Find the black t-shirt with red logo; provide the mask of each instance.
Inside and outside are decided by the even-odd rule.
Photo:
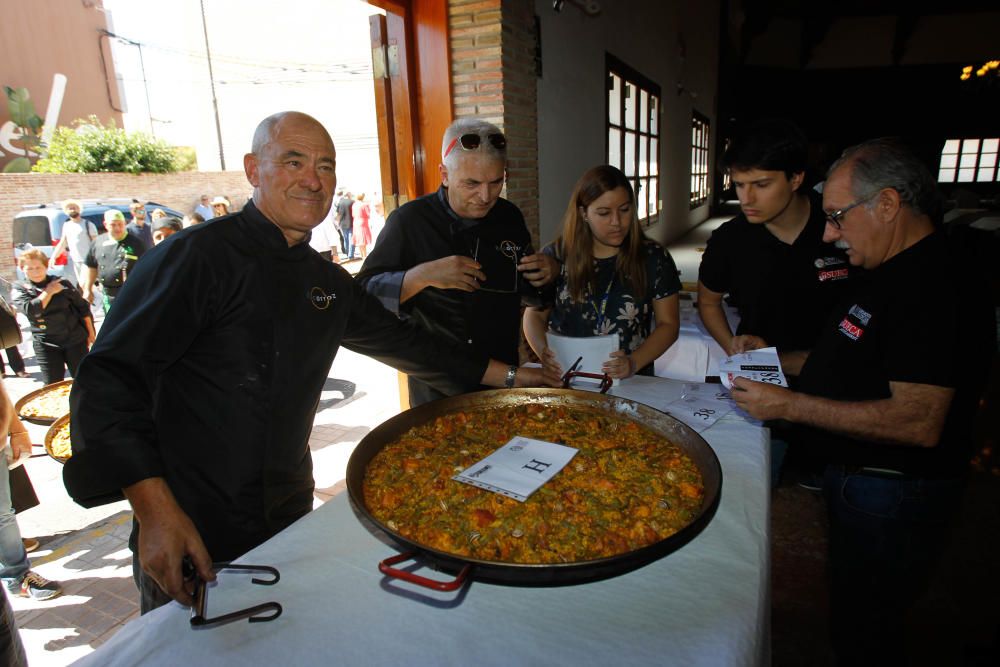
[[[971,427],[978,400],[985,385],[996,340],[996,325],[992,304],[983,282],[976,279],[952,250],[943,234],[937,231],[853,282],[852,295],[833,311],[799,376],[799,391],[836,400],[858,401],[890,398],[890,381],[935,385],[956,389],[939,446],[933,448],[881,445],[814,429],[802,429],[805,444],[831,463],[878,467],[925,475],[944,476],[958,474],[967,466],[971,451]]]
[[[782,350],[811,349],[830,310],[842,297],[849,279],[857,272],[849,264],[845,253],[831,244],[822,242],[825,224],[821,195],[809,190],[810,216],[803,230],[791,245],[779,240],[762,224],[750,223],[742,213],[713,231],[703,256],[699,271],[699,280],[711,291],[730,294],[729,300],[739,310],[741,321],[736,333],[756,335]]]

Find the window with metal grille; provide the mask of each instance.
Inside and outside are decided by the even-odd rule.
[[[938,181],[944,183],[996,182],[997,178],[997,159],[1000,139],[996,138],[987,139],[950,139],[946,141],[941,153]]]
[[[659,195],[659,148],[661,89],[658,85],[608,53],[606,59],[607,89],[607,163],[622,170],[632,183],[636,192],[638,218],[645,227],[658,220],[658,215],[662,205]]]
[[[695,110],[692,115],[691,181],[690,208],[695,208],[703,204],[707,201],[709,193],[708,165],[709,159],[709,119]]]

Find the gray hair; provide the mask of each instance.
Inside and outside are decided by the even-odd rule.
[[[828,176],[841,167],[851,166],[851,191],[857,198],[869,196],[885,188],[894,189],[899,195],[901,202],[918,214],[926,215],[937,222],[941,214],[942,202],[935,182],[926,166],[913,151],[895,138],[878,138],[847,148],[828,171]],[[869,210],[875,203],[868,203]]]
[[[442,161],[447,169],[455,168],[465,151],[457,144],[445,158],[445,153],[452,142],[466,134],[477,134],[481,139],[480,147],[476,150],[496,160],[506,162],[506,148],[498,149],[488,140],[488,136],[494,134],[503,134],[501,130],[494,124],[478,118],[461,118],[454,121],[446,130],[443,137],[441,149]]]
[[[321,128],[329,138],[329,134],[323,125],[313,117],[301,112],[295,111],[283,111],[271,115],[262,120],[257,127],[254,133],[251,146],[251,153],[257,156],[261,155],[264,148],[271,139],[276,126],[283,120],[289,117],[297,117],[311,121]],[[332,136],[330,140],[332,144]]]

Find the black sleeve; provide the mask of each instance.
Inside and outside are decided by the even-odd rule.
[[[453,393],[456,381],[469,390],[478,386],[488,364],[488,358],[477,355],[469,345],[451,342],[442,337],[434,336],[412,321],[399,319],[383,307],[377,299],[363,290],[359,284],[352,283],[353,294],[350,318],[341,343],[347,348],[378,360],[420,380],[446,393]]]
[[[17,281],[12,288],[11,293],[11,298],[14,305],[26,316],[33,321],[41,316],[43,311],[41,303],[40,294],[38,290],[23,283]]]
[[[137,265],[105,320],[95,345],[82,361],[71,391],[71,434],[73,455],[63,468],[63,481],[70,496],[79,504],[88,507],[120,500],[122,488],[145,479],[164,475],[153,418],[155,383],[159,374],[184,354],[215,308],[214,291],[203,286],[220,283],[209,262],[190,244],[174,244]]]
[[[713,232],[705,248],[699,268],[699,281],[711,291],[719,293],[726,293],[732,288],[731,264],[729,253],[729,239],[724,226]]]

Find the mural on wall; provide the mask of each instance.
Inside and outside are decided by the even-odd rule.
[[[68,77],[56,72],[53,78],[48,104],[44,119],[38,115],[28,89],[23,87],[15,88],[5,84],[6,108],[9,119],[0,124],[0,170],[5,173],[22,173],[29,172],[33,163],[41,156],[41,151],[48,143],[57,124],[64,97]]]

